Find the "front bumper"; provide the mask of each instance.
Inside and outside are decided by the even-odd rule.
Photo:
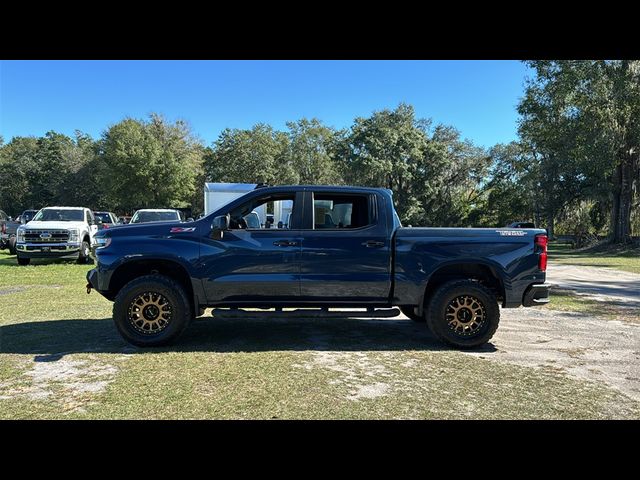
[[[86,278],[88,283],[87,287],[92,288],[98,290],[98,273],[96,268],[89,270],[86,275]]]
[[[77,258],[80,253],[80,244],[57,243],[45,244],[21,243],[16,245],[16,250],[20,257],[27,258]]]
[[[550,302],[549,295],[551,285],[547,283],[542,284],[535,284],[528,287],[523,297],[523,306],[527,307],[543,305]]]

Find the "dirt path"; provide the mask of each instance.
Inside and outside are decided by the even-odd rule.
[[[640,307],[640,274],[636,274],[608,268],[587,266],[550,264],[547,273],[547,282],[552,284],[559,288],[573,290],[579,294],[583,294],[597,300],[611,300],[625,302]]]
[[[604,383],[624,393],[635,400],[640,401],[640,325],[608,320],[579,313],[554,311],[544,307],[534,308],[502,309],[500,326],[492,341],[495,349],[467,353],[498,361],[514,363],[520,365],[561,370],[574,377]]]

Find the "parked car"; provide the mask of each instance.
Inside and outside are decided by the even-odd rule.
[[[16,245],[17,261],[19,265],[29,265],[31,258],[75,258],[80,263],[86,263],[90,261],[90,250],[98,230],[98,223],[90,209],[82,207],[56,207],[42,208],[28,224],[22,225],[17,229],[17,240]]]
[[[30,209],[23,211],[22,214],[15,218],[16,222],[20,223],[21,224],[25,224],[32,220],[35,215],[38,211],[38,210],[33,209]]]
[[[437,338],[458,348],[471,348],[484,344],[493,336],[499,324],[500,308],[541,305],[549,301],[549,285],[545,283],[547,256],[547,237],[542,229],[478,228],[403,228],[394,209],[391,190],[374,188],[315,186],[262,187],[230,202],[194,223],[169,222],[104,230],[97,235],[97,267],[87,273],[88,286],[114,302],[113,319],[122,337],[137,346],[158,346],[174,342],[191,321],[209,307],[353,307],[370,309],[397,307],[410,318],[425,323]],[[259,206],[278,201],[293,202],[290,228],[248,228],[243,218]]]
[[[106,211],[93,211],[94,215],[96,219],[99,223],[98,226],[100,231],[101,230],[106,228],[110,228],[120,223],[117,216],[114,213]]]
[[[532,222],[513,222],[509,224],[508,223],[507,227],[514,228],[536,228],[534,223]]]
[[[130,222],[131,224],[153,222],[170,222],[183,221],[184,219],[180,211],[173,209],[140,209],[135,212]]]
[[[9,253],[12,255],[16,255],[17,232],[18,226],[26,224],[37,214],[38,210],[25,210],[22,214],[18,216],[15,220],[6,224],[6,232],[8,236],[8,243]]]
[[[0,210],[0,249],[4,249],[9,248],[9,233],[7,230],[7,224],[11,222],[11,217],[8,216],[4,211]]]

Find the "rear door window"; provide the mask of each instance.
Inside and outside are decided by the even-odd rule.
[[[326,193],[315,193],[313,207],[313,223],[314,229],[352,229],[365,227],[374,223],[372,212],[370,206],[372,203],[369,195],[346,195]]]

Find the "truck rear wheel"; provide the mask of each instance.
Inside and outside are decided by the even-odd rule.
[[[487,342],[491,339],[498,327],[500,315],[497,299],[492,291],[477,281],[471,280],[456,280],[444,284],[437,288],[432,297],[427,308],[427,323],[432,333],[440,340],[452,346],[465,349],[477,347]]]
[[[424,322],[426,321],[424,317],[425,316],[416,315],[414,307],[408,306],[402,306],[404,307],[400,307],[401,312],[410,319],[416,322]]]
[[[144,347],[151,347],[167,345],[175,341],[190,322],[192,316],[190,303],[186,294],[181,285],[165,276],[159,275],[147,275],[133,280],[124,286],[115,298],[113,309],[113,319],[119,332],[125,340],[137,346]]]

